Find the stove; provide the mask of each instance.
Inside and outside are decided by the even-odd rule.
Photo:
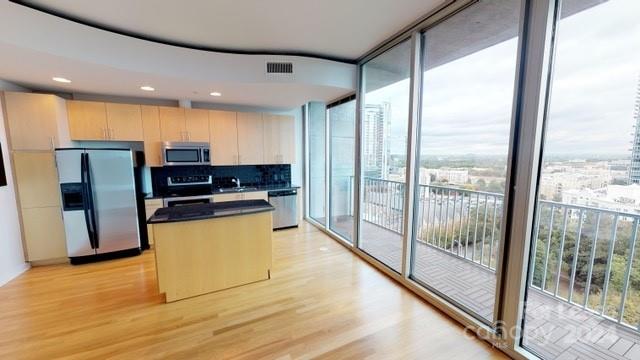
[[[212,175],[181,175],[179,176],[171,176],[167,177],[167,185],[165,197],[176,197],[195,196],[210,195],[212,192]]]
[[[167,185],[170,187],[185,186],[189,187],[194,186],[208,185],[210,187],[212,184],[212,175],[187,175],[185,176],[173,176],[167,177]]]

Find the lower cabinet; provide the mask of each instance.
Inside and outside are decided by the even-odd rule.
[[[243,200],[263,200],[268,201],[268,193],[265,191],[259,191],[257,192],[248,192],[243,194],[244,196]]]
[[[60,207],[56,206],[55,207],[27,208],[22,208],[22,217],[26,250],[28,261],[40,261],[67,258],[66,239],[62,215]]]
[[[27,261],[49,261],[67,258],[66,238],[60,202],[60,194],[57,171],[53,152],[47,151],[14,151],[12,155],[16,185],[22,217],[22,228]]]
[[[227,193],[225,194],[217,194],[213,196],[213,199],[214,203],[221,202],[234,201],[243,200],[243,193]]]
[[[266,191],[255,191],[257,192],[235,193],[217,194],[213,196],[214,203],[219,202],[235,201],[244,200],[259,200],[261,199],[266,201],[268,199],[268,195]]]

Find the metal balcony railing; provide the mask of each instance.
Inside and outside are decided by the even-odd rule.
[[[637,240],[637,231],[640,215],[582,206],[539,200],[534,234],[535,244],[532,248],[533,263],[530,274],[530,286],[558,299],[586,309],[618,323],[640,331],[640,247]],[[487,270],[494,271],[497,265],[503,207],[503,195],[442,186],[420,185],[416,215],[417,229],[416,240],[466,261],[470,261]],[[399,234],[403,234],[404,183],[367,177],[363,179],[362,219]]]

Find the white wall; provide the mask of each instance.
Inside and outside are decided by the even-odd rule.
[[[0,143],[2,147],[2,154],[4,161],[4,165],[7,175],[8,186],[0,187],[0,287],[30,267],[25,261],[22,243],[20,225],[18,215],[18,211],[12,174],[12,170],[9,163],[10,159],[10,155],[7,145],[7,138],[3,114],[0,110]],[[5,89],[16,89],[5,85],[0,79],[0,90]]]

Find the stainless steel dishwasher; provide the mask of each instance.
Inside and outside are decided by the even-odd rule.
[[[275,230],[289,228],[298,226],[297,205],[297,189],[290,189],[288,190],[268,191],[268,200],[271,205],[275,207],[275,210],[273,214],[273,229]]]

